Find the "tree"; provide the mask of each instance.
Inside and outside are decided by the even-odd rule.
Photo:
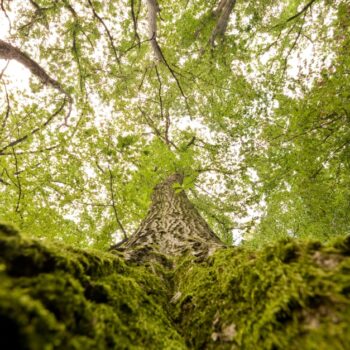
[[[119,1],[30,1],[26,3],[0,2],[4,21],[9,22],[9,34],[0,41],[0,58],[7,60],[1,75],[3,97],[0,148],[0,175],[2,219],[18,224],[23,235],[3,224],[1,240],[3,286],[0,301],[0,327],[15,348],[209,348],[284,349],[289,348],[345,348],[348,341],[349,281],[346,275],[349,263],[348,221],[348,87],[346,81],[349,68],[349,5],[344,1],[260,1],[253,3],[240,1]],[[30,70],[29,79],[22,84],[11,84],[13,61]],[[328,239],[344,236],[325,245],[313,240],[293,241],[290,237]],[[241,248],[231,248],[234,231],[245,241]],[[95,247],[100,251],[81,250],[77,247]],[[103,252],[113,243],[113,254]],[[30,239],[48,239],[51,243]]]

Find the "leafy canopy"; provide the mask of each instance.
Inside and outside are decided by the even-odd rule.
[[[80,0],[33,0],[21,2],[6,1],[2,1],[1,26],[10,30],[1,39],[38,64],[43,71],[28,69],[28,59],[18,63],[11,48],[7,57],[1,44],[0,167],[0,219],[17,223],[23,231],[73,244],[104,248],[114,240],[131,234],[145,214],[153,186],[169,174],[180,171],[186,175],[183,187],[217,233],[229,243],[242,236],[248,241],[259,244],[284,236],[327,238],[348,233],[350,220],[350,132],[349,128],[350,108],[350,7],[347,1],[313,0],[210,1],[194,0],[164,1],[145,0],[115,1]],[[53,81],[43,78],[44,71]]]

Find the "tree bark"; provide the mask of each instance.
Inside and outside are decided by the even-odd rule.
[[[73,102],[71,97],[58,81],[49,76],[45,70],[27,54],[19,49],[8,43],[0,39],[0,58],[8,60],[15,60],[21,64],[25,67],[30,70],[30,72],[34,75],[45,85],[51,86],[55,89],[62,93],[67,97],[70,102]]]
[[[179,257],[187,254],[195,256],[199,258],[205,258],[212,254],[219,248],[223,248],[224,245],[211,229],[198,211],[189,200],[186,194],[181,188],[183,177],[181,174],[173,174],[164,181],[155,187],[152,199],[152,203],[147,215],[136,232],[127,240],[116,248],[125,252],[125,258],[128,260],[142,260],[150,256],[150,252],[164,255],[170,257]]]
[[[161,62],[165,61],[164,60],[160,47],[157,40],[157,18],[158,14],[160,11],[159,6],[157,0],[147,0],[148,16],[149,37],[155,58],[157,60]]]
[[[223,37],[225,34],[231,14],[235,5],[236,1],[237,0],[220,0],[220,1],[216,10],[214,13],[214,15],[217,19],[216,25],[213,30],[211,35],[210,42],[211,46],[214,47],[215,45],[215,40],[219,37]]]

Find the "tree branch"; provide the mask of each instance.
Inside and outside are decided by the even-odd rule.
[[[0,150],[0,156],[3,155],[5,150],[11,147],[13,148],[15,146],[29,138],[29,137],[33,135],[44,128],[45,127],[63,110],[65,104],[65,100],[58,110],[51,115],[42,125],[32,130],[32,131],[25,135],[11,142]]]
[[[106,32],[111,46],[114,54],[114,56],[118,64],[120,64],[120,62],[116,48],[114,44],[114,39],[109,29],[102,18],[99,15],[96,11],[91,1],[92,0],[88,0],[88,2],[92,10],[94,17],[101,23],[104,28]]]
[[[19,172],[18,165],[18,161],[15,151],[14,153],[14,148],[12,147],[13,154],[15,161],[15,167],[16,171],[15,174],[17,182],[18,192],[17,202],[16,205],[15,210],[18,214],[19,213],[20,199],[21,201],[22,195],[22,188],[19,175],[20,174]]]
[[[140,35],[139,37],[138,31],[137,18],[135,14],[135,0],[131,0],[131,14],[133,22],[133,25],[135,37],[137,41],[137,45],[140,49],[141,44]]]
[[[163,56],[161,52],[160,46],[158,45],[157,38],[157,16],[160,11],[159,4],[158,6],[157,0],[147,0],[148,15],[149,37],[155,58],[159,61],[163,62]]]
[[[109,172],[109,185],[111,194],[112,206],[115,216],[117,223],[119,227],[123,233],[124,239],[127,239],[128,237],[126,232],[119,218],[119,216],[116,208],[114,195],[113,186],[113,180],[114,178],[112,172],[110,168],[108,168]]]
[[[4,0],[1,0],[0,3],[0,7],[6,18],[9,24],[9,27],[11,33],[12,25],[10,19],[5,8],[4,4]]]
[[[1,126],[1,130],[2,132],[5,128],[10,114],[11,108],[10,102],[7,89],[5,83],[4,85],[3,83],[5,92],[6,100],[6,104],[7,104],[5,116],[2,122]]]
[[[214,12],[214,14],[218,19],[215,27],[212,32],[211,36],[210,41],[211,46],[214,47],[216,38],[220,36],[223,37],[226,31],[228,25],[229,19],[235,5],[236,1],[237,0],[220,0],[220,1],[217,8]]]
[[[291,17],[286,20],[286,24],[287,23],[293,20],[301,15],[305,12],[311,7],[313,3],[317,1],[318,0],[312,0],[304,6],[300,11]]]
[[[51,86],[65,95],[71,100],[70,95],[64,89],[60,83],[56,80],[50,77],[42,67],[32,59],[28,55],[17,48],[11,45],[0,39],[0,58],[5,59],[11,60],[15,60],[30,70],[32,74],[39,78],[40,81],[45,85],[49,85]]]

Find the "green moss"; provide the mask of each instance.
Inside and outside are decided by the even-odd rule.
[[[350,341],[350,260],[348,256],[349,239],[347,238],[326,247],[318,242],[298,242],[291,239],[286,239],[259,251],[242,248],[232,248],[220,251],[201,264],[193,264],[190,258],[184,259],[175,272],[174,313],[178,328],[185,338],[189,347],[195,349],[319,349],[346,349]]]
[[[142,266],[128,266],[118,257],[104,252],[73,249],[58,245],[53,246],[43,242],[21,239],[19,235],[0,235],[0,254],[2,262],[0,272],[1,283],[0,294],[0,325],[1,333],[0,348],[30,349],[186,349],[182,338],[173,327],[166,308],[167,292],[163,279]]]
[[[0,348],[27,349],[177,349],[304,349],[311,350],[346,349],[350,341],[350,239],[337,240],[324,247],[320,242],[303,242],[287,239],[259,250],[241,247],[222,249],[204,261],[199,262],[192,257],[185,257],[177,261],[153,255],[139,266],[136,261],[126,264],[121,257],[99,251],[74,249],[61,245],[55,245],[21,238],[18,232],[0,225],[0,327],[1,331]]]
[[[7,223],[0,223],[0,235],[2,235],[10,237],[19,237],[19,231],[14,225]]]

